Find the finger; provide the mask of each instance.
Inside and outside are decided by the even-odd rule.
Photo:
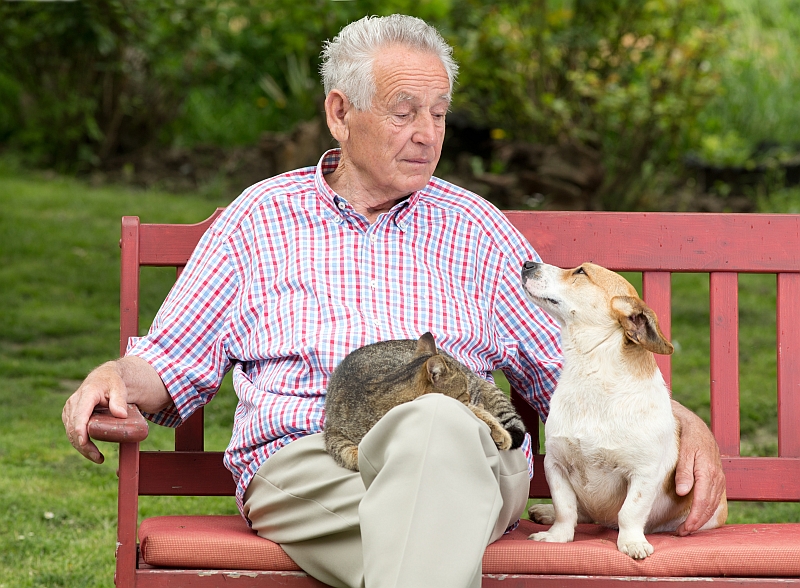
[[[97,447],[91,440],[88,435],[88,417],[84,418],[79,414],[81,410],[80,403],[77,396],[80,392],[76,392],[67,402],[62,413],[62,418],[68,439],[73,447],[86,458],[96,463],[103,463],[104,457]]]
[[[687,535],[700,529],[711,517],[715,510],[710,499],[710,490],[708,480],[704,477],[697,479],[694,489],[692,504],[688,515],[686,519],[679,527],[677,531],[679,535]]]
[[[108,400],[108,407],[111,414],[118,418],[127,418],[128,414],[127,401],[127,391],[124,386],[124,384],[120,381],[112,384],[109,391]]]
[[[719,460],[708,463],[698,458],[695,462],[698,466],[695,481],[690,512],[686,520],[678,530],[679,534],[689,534],[702,528],[715,514],[719,505],[723,498],[726,486],[724,473]]]
[[[686,451],[682,444],[679,454],[679,458],[676,465],[675,477],[676,489],[676,493],[680,496],[686,496],[693,488],[695,481],[694,473],[695,459],[695,455],[693,451]]]

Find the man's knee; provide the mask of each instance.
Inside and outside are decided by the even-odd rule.
[[[378,460],[370,466],[379,469],[391,455],[400,460],[412,462],[422,459],[435,461],[446,460],[452,468],[455,461],[464,459],[471,455],[482,458],[497,459],[498,452],[492,440],[488,426],[477,418],[468,407],[452,398],[436,393],[422,396],[413,401],[393,408],[365,435],[360,444],[359,461],[363,471],[363,460]]]

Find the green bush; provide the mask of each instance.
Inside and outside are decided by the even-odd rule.
[[[158,141],[166,144],[212,142],[222,144],[253,143],[263,130],[285,130],[320,113],[323,92],[316,73],[322,41],[335,35],[342,26],[364,15],[412,11],[411,3],[406,0],[345,2],[276,0],[270,3],[188,2],[163,3],[152,0],[85,0],[78,2],[34,3],[0,2],[0,138],[23,151],[31,162],[72,170],[104,165],[118,155],[129,154]],[[449,12],[448,0],[430,0],[414,4],[414,13],[433,21]]]
[[[665,167],[698,138],[694,132],[697,113],[714,94],[718,76],[709,62],[723,46],[723,15],[720,0],[605,0],[601,2],[590,0],[485,3],[473,0],[453,15],[455,46],[463,69],[458,105],[513,137],[544,143],[575,142],[600,150],[606,170],[606,181],[595,201],[599,208],[622,209],[646,205],[642,189],[655,170]]]
[[[263,131],[288,131],[299,121],[319,116],[323,97],[317,71],[321,44],[345,24],[368,14],[410,13],[436,25],[453,44],[462,70],[453,110],[468,111],[476,122],[499,130],[496,134],[542,144],[575,143],[595,149],[601,155],[606,179],[593,201],[598,209],[650,208],[653,184],[665,170],[676,170],[686,151],[738,158],[764,129],[782,130],[779,140],[789,140],[797,113],[791,102],[797,82],[796,49],[787,39],[800,25],[791,8],[795,0],[781,0],[777,15],[742,0],[495,0],[359,1],[277,0],[268,3],[215,1],[158,3],[153,0],[84,0],[52,3],[0,2],[0,141],[18,148],[31,162],[74,171],[106,166],[153,144],[187,146],[206,143],[228,146],[255,143]],[[759,91],[755,99],[745,90],[757,78]]]
[[[774,0],[769,3],[754,2],[749,0],[723,0],[732,20],[737,25],[730,28],[728,50],[717,57],[713,67],[720,72],[720,92],[701,113],[700,120],[705,137],[697,153],[710,164],[747,166],[762,162],[751,162],[760,142],[768,141],[788,146],[795,145],[793,156],[800,150],[800,110],[797,106],[797,96],[800,91],[800,46],[796,41],[800,33],[800,4],[795,0]]]
[[[34,3],[0,2],[0,93],[15,100],[2,100],[6,105],[0,112],[0,131],[34,162],[70,169],[97,165],[121,152],[129,152],[149,144],[164,125],[175,118],[189,82],[197,78],[199,66],[195,32],[213,11],[204,3],[163,3],[150,0],[89,0],[80,2]]]

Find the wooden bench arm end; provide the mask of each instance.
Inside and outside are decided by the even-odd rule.
[[[120,443],[142,442],[148,435],[149,430],[147,422],[134,404],[128,404],[128,417],[123,419],[114,417],[106,408],[96,408],[89,421],[88,426],[89,436],[95,440]]]

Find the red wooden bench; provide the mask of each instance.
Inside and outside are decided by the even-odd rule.
[[[671,275],[674,271],[710,273],[711,427],[722,451],[729,501],[800,501],[800,215],[542,212],[508,211],[508,218],[522,231],[546,262],[569,268],[589,260],[618,271],[642,272],[644,297],[658,314],[663,332],[670,337]],[[202,411],[175,431],[175,451],[141,452],[138,443],[147,436],[147,426],[133,406],[129,422],[98,414],[93,418],[89,433],[96,439],[119,442],[119,507],[116,586],[161,587],[171,586],[306,587],[323,585],[301,572],[279,546],[254,535],[239,516],[180,516],[147,518],[137,529],[138,495],[234,495],[232,475],[222,466],[222,453],[204,451]],[[731,525],[681,538],[669,535],[650,535],[656,553],[640,562],[616,552],[615,532],[590,525],[580,525],[574,544],[544,544],[525,539],[538,526],[524,520],[519,529],[486,548],[483,586],[629,586],[632,581],[667,587],[704,580],[739,585],[771,585],[800,584],[800,524]],[[739,273],[769,273],[777,275],[777,323],[778,457],[744,457],[739,455],[738,277]],[[122,222],[121,351],[138,329],[139,267],[147,266],[183,266],[212,218],[196,225],[140,224],[137,217],[125,217]],[[537,455],[536,474],[531,483],[530,497],[549,497],[541,460]],[[525,402],[514,398],[535,438],[539,417]],[[659,365],[670,382],[670,357],[659,356]]]

